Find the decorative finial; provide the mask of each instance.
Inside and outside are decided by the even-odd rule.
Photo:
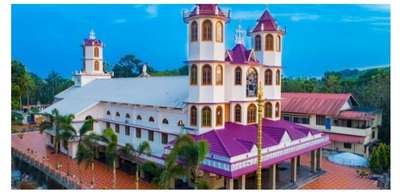
[[[218,15],[219,13],[218,7],[216,5],[215,7],[215,15]]]
[[[196,5],[196,9],[195,7],[196,11],[196,15],[199,15],[200,14],[200,10],[199,5]]]
[[[235,34],[235,44],[243,44],[244,46],[245,36],[245,31],[242,29],[240,23],[236,29]]]
[[[93,29],[92,28],[89,34],[89,39],[96,39],[95,33]]]
[[[147,66],[145,63],[142,68],[142,72],[139,77],[150,77],[150,74],[147,73]]]
[[[261,23],[261,31],[264,31],[264,23]]]

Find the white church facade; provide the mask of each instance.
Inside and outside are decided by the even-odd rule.
[[[321,148],[329,144],[329,137],[314,129],[286,121],[281,120],[281,106],[282,44],[285,33],[278,25],[267,10],[257,21],[257,24],[249,34],[252,40],[252,49],[246,48],[244,44],[246,33],[238,27],[235,36],[235,46],[231,49],[226,49],[225,28],[230,19],[229,13],[222,11],[217,5],[204,4],[196,6],[192,11],[184,13],[184,20],[187,25],[188,53],[187,62],[190,76],[151,77],[144,70],[143,77],[131,78],[112,78],[112,74],[103,72],[103,42],[96,38],[93,31],[83,43],[83,69],[74,75],[74,86],[56,95],[56,101],[43,111],[48,112],[56,108],[63,114],[75,114],[74,127],[79,128],[87,117],[95,119],[94,132],[101,133],[107,126],[117,132],[119,145],[131,144],[136,147],[141,141],[149,141],[152,151],[151,156],[143,156],[143,158],[163,165],[165,156],[169,151],[174,140],[179,134],[191,134],[196,140],[203,139],[209,143],[210,148],[208,156],[201,168],[205,173],[223,177],[222,187],[233,188],[235,180],[239,182],[241,188],[245,188],[246,175],[256,172],[256,129],[257,115],[256,92],[258,85],[263,85],[265,99],[263,125],[263,167],[269,171],[268,188],[276,188],[275,178],[279,171],[276,166],[284,161],[290,160],[292,172],[290,180],[296,183],[296,173],[300,155],[308,154],[312,156],[310,168],[314,172],[320,169]],[[69,141],[69,156],[75,157],[77,146],[76,141]],[[53,131],[47,131],[49,146],[53,144]],[[65,153],[66,149],[60,149]]]

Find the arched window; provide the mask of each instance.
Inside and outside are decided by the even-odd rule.
[[[241,122],[241,107],[238,103],[237,106],[236,104],[234,110],[235,114],[235,122]]]
[[[190,74],[190,84],[193,85],[197,85],[198,80],[197,77],[198,76],[197,69],[197,65],[193,64],[191,67]]]
[[[120,113],[118,112],[116,112],[116,117],[120,117]]]
[[[246,93],[247,97],[256,97],[257,93],[258,76],[257,71],[253,68],[249,68],[247,72],[246,81],[247,79],[246,88]]]
[[[167,119],[165,117],[162,121],[163,124],[168,124],[169,123]]]
[[[250,104],[248,107],[247,116],[247,123],[255,123],[256,121],[256,116],[257,110],[255,105],[254,104]]]
[[[264,113],[264,117],[268,118],[272,118],[272,104],[270,102],[266,102],[265,105]]]
[[[207,64],[203,66],[202,71],[202,84],[205,85],[212,85],[212,69],[210,65]]]
[[[280,105],[278,101],[275,105],[275,118],[279,118],[280,116]]]
[[[273,74],[272,70],[268,69],[265,71],[265,77],[264,75],[265,79],[264,77],[265,81],[265,85],[272,85],[272,80],[273,82],[272,76],[273,78]]]
[[[279,34],[277,37],[277,47],[276,47],[278,52],[282,51],[281,50],[281,37]]]
[[[274,47],[273,44],[273,36],[271,34],[267,34],[265,40],[265,50],[270,51],[274,50],[273,47]]]
[[[130,114],[128,113],[126,113],[125,118],[129,119],[130,118]]]
[[[155,121],[153,117],[151,117],[153,116],[149,117],[149,122],[154,122]]]
[[[110,113],[109,109],[106,113],[107,115],[111,115],[111,111]]]
[[[216,41],[219,42],[223,42],[223,26],[222,21],[221,23],[220,21],[216,23]]]
[[[223,85],[223,69],[222,65],[218,64],[220,65],[217,65],[216,70],[216,85]]]
[[[94,49],[94,57],[99,57],[99,49],[100,48],[96,47]]]
[[[179,120],[177,124],[177,126],[181,126],[179,127],[184,126],[184,124],[182,120]]]
[[[202,40],[205,41],[212,41],[212,24],[210,20],[205,20],[202,24]]]
[[[99,69],[99,62],[96,60],[94,64],[94,69],[95,71],[99,71],[100,67]]]
[[[281,81],[281,74],[279,68],[276,72],[276,85],[280,85]]]
[[[260,35],[256,35],[255,37],[254,44],[254,50],[256,51],[260,51],[261,49],[261,36]]]
[[[221,126],[223,123],[223,110],[221,106],[218,106],[216,110],[216,124],[217,126]]]
[[[196,106],[192,106],[190,110],[190,125],[193,126],[197,126],[197,110]]]
[[[204,108],[203,106],[202,113],[202,127],[210,127],[211,125],[211,108],[207,106],[205,106]]]
[[[235,85],[241,85],[242,83],[242,69],[239,67],[238,66],[235,70]]]
[[[137,115],[136,119],[138,120],[142,120],[142,117],[139,115]]]
[[[196,21],[193,21],[191,24],[191,32],[190,30],[191,34],[191,39],[189,40],[194,41],[198,41],[198,25]]]

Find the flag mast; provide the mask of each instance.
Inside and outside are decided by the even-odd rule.
[[[257,89],[257,104],[258,108],[257,109],[257,142],[257,189],[261,190],[262,188],[262,151],[261,153],[262,147],[262,120],[264,103],[263,94],[264,94],[263,91],[262,85],[260,82]]]

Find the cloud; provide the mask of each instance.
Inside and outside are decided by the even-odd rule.
[[[362,4],[364,5],[359,5],[360,7],[371,11],[384,12],[390,12],[390,5],[388,4]]]
[[[376,30],[381,30],[386,29],[387,31],[390,26],[390,17],[380,17],[376,16],[368,17],[360,17],[348,16],[346,17],[341,17],[343,18],[339,21],[346,23],[365,23],[377,27],[373,29]]]
[[[306,13],[271,13],[275,18],[278,17],[282,17],[287,18],[292,21],[295,22],[306,20],[317,20],[321,17],[319,15]],[[261,17],[264,11],[262,10],[258,10],[254,11],[236,11],[232,12],[231,17],[232,19],[237,20],[256,20],[260,18],[258,17]]]
[[[271,14],[275,17],[285,17],[292,21],[292,22],[296,22],[306,20],[312,20],[312,21],[320,19],[320,15],[305,13],[277,13],[275,14]]]
[[[112,22],[115,24],[122,24],[127,22],[127,19],[125,18],[120,18],[116,19]]]
[[[145,10],[146,12],[149,16],[151,18],[157,17],[158,13],[158,6],[156,5],[150,5],[146,6]]]
[[[263,11],[259,10],[257,11],[233,11],[231,14],[231,19],[236,20],[257,20],[263,13]]]

